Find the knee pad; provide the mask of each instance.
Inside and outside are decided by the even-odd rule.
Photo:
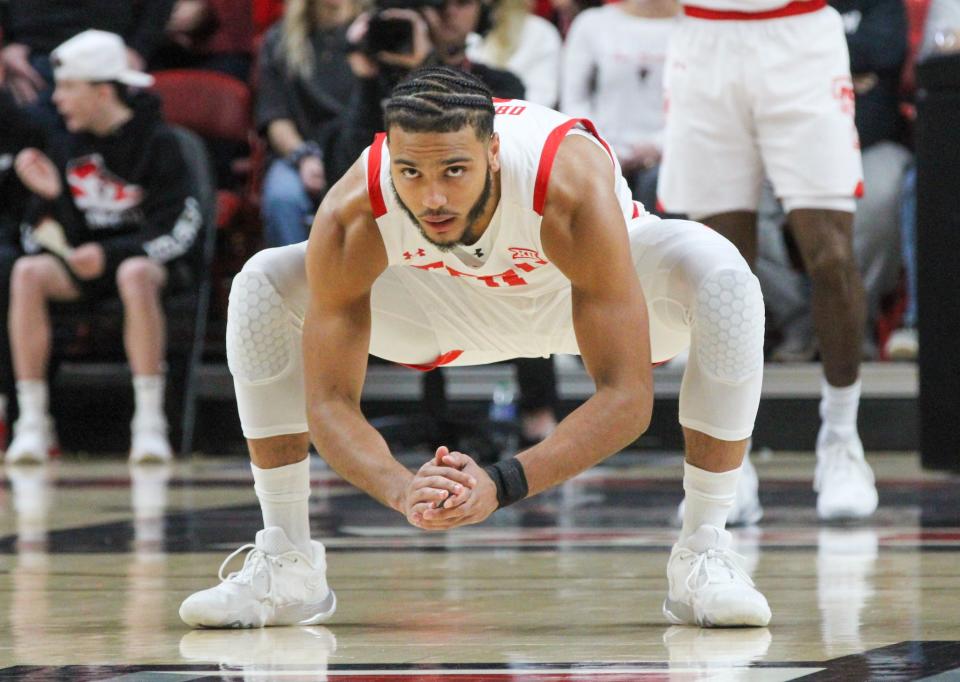
[[[235,277],[230,291],[226,337],[226,343],[228,366],[235,380],[251,383],[265,382],[282,374],[290,364],[292,328],[281,295],[263,272],[247,267]]]
[[[696,296],[694,315],[695,346],[700,367],[704,372],[725,383],[741,384],[763,367],[764,306],[759,283],[756,277],[745,268],[721,268],[708,275],[701,283]]]

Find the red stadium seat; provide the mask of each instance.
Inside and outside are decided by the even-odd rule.
[[[204,70],[185,69],[153,72],[156,82],[151,90],[162,99],[164,116],[167,121],[184,127],[206,139],[233,142],[250,148],[249,157],[236,160],[230,168],[240,190],[218,190],[217,195],[217,227],[223,236],[218,241],[217,256],[214,265],[214,282],[213,311],[215,317],[224,314],[230,281],[249,256],[260,248],[262,230],[259,220],[259,193],[266,157],[263,143],[254,130],[252,118],[252,94],[247,84],[228,75]]]

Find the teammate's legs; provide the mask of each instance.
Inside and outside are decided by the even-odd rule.
[[[758,248],[757,225],[757,213],[753,211],[732,211],[701,217],[696,215],[691,216],[696,220],[710,227],[731,242],[735,246],[751,268],[755,268]]]
[[[865,460],[857,429],[857,416],[861,388],[859,373],[865,316],[865,294],[853,252],[853,213],[819,209],[794,209],[789,214],[791,229],[812,284],[812,314],[821,352],[824,375],[820,408],[822,424],[817,440],[817,468],[814,485],[818,492],[817,510],[820,517],[825,519],[866,517],[875,511],[878,500],[873,474]]]
[[[766,601],[728,553],[730,535],[723,529],[736,494],[741,465],[756,414],[762,377],[763,305],[758,282],[734,246],[704,225],[687,221],[668,220],[632,227],[631,248],[650,314],[652,360],[663,360],[690,343],[690,354],[680,393],[680,419],[687,440],[684,470],[685,505],[682,532],[668,565],[670,588],[663,612],[672,622],[705,625],[765,625],[771,616]],[[704,572],[700,568],[712,561],[722,564]]]
[[[854,91],[850,76],[849,59],[842,18],[830,6],[807,15],[776,20],[767,24],[767,59],[752,75],[758,95],[755,111],[758,144],[775,193],[782,201],[794,237],[812,282],[812,311],[824,366],[821,412],[824,422],[817,440],[818,466],[814,486],[819,490],[818,513],[822,518],[864,517],[876,510],[876,488],[855,427],[860,388],[858,379],[864,320],[864,292],[853,249],[852,229],[855,197],[861,194],[863,174],[854,117]]]

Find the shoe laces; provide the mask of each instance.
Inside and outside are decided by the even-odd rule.
[[[283,556],[270,555],[252,543],[248,543],[240,547],[229,555],[222,563],[217,574],[221,581],[252,585],[254,578],[261,570],[265,570],[268,576],[267,598],[274,601],[274,587],[276,582],[274,578],[274,569],[283,568],[284,562]],[[231,560],[245,551],[249,552],[240,571],[224,576],[224,570]],[[298,559],[294,558],[289,561],[296,563]]]
[[[696,558],[685,581],[686,588],[692,594],[697,592],[711,583],[730,582],[740,579],[750,586],[754,586],[753,580],[742,567],[740,562],[746,561],[744,557],[733,550],[722,548],[709,548],[701,552],[696,552],[682,547],[679,551],[679,560],[686,560],[695,556]]]
[[[848,480],[853,477],[865,478],[871,485],[875,483],[874,473],[863,457],[858,456],[844,441],[837,441],[823,446],[823,454],[818,460],[815,475],[814,487],[819,492],[823,482],[828,477]]]

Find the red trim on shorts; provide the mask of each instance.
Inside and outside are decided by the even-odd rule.
[[[542,215],[550,176],[555,156],[561,143],[571,129],[576,125],[580,124],[599,141],[613,160],[614,156],[609,146],[598,133],[593,123],[586,118],[573,118],[555,128],[548,136],[541,153],[534,190],[533,209],[538,215]]]
[[[633,208],[632,219],[634,219],[638,218],[641,214],[640,209],[640,205],[635,200],[633,203]]]
[[[461,356],[464,351],[460,350],[453,350],[438,356],[432,363],[422,364],[416,364],[396,363],[403,366],[420,371],[429,371],[441,366],[449,364]]]
[[[370,148],[367,165],[367,187],[374,218],[378,219],[387,213],[380,180],[382,159],[382,148],[386,137],[386,133],[377,133]]]
[[[863,180],[859,180],[856,186],[854,191],[853,196],[858,199],[862,198],[864,195],[864,184]]]
[[[717,10],[691,5],[684,5],[683,10],[684,14],[694,18],[712,20],[736,20],[743,21],[772,19],[806,14],[818,11],[827,6],[826,0],[796,0],[778,8],[757,12],[746,12],[726,10]]]
[[[661,200],[658,198],[656,202],[655,209],[658,213],[666,213],[666,210]]]

